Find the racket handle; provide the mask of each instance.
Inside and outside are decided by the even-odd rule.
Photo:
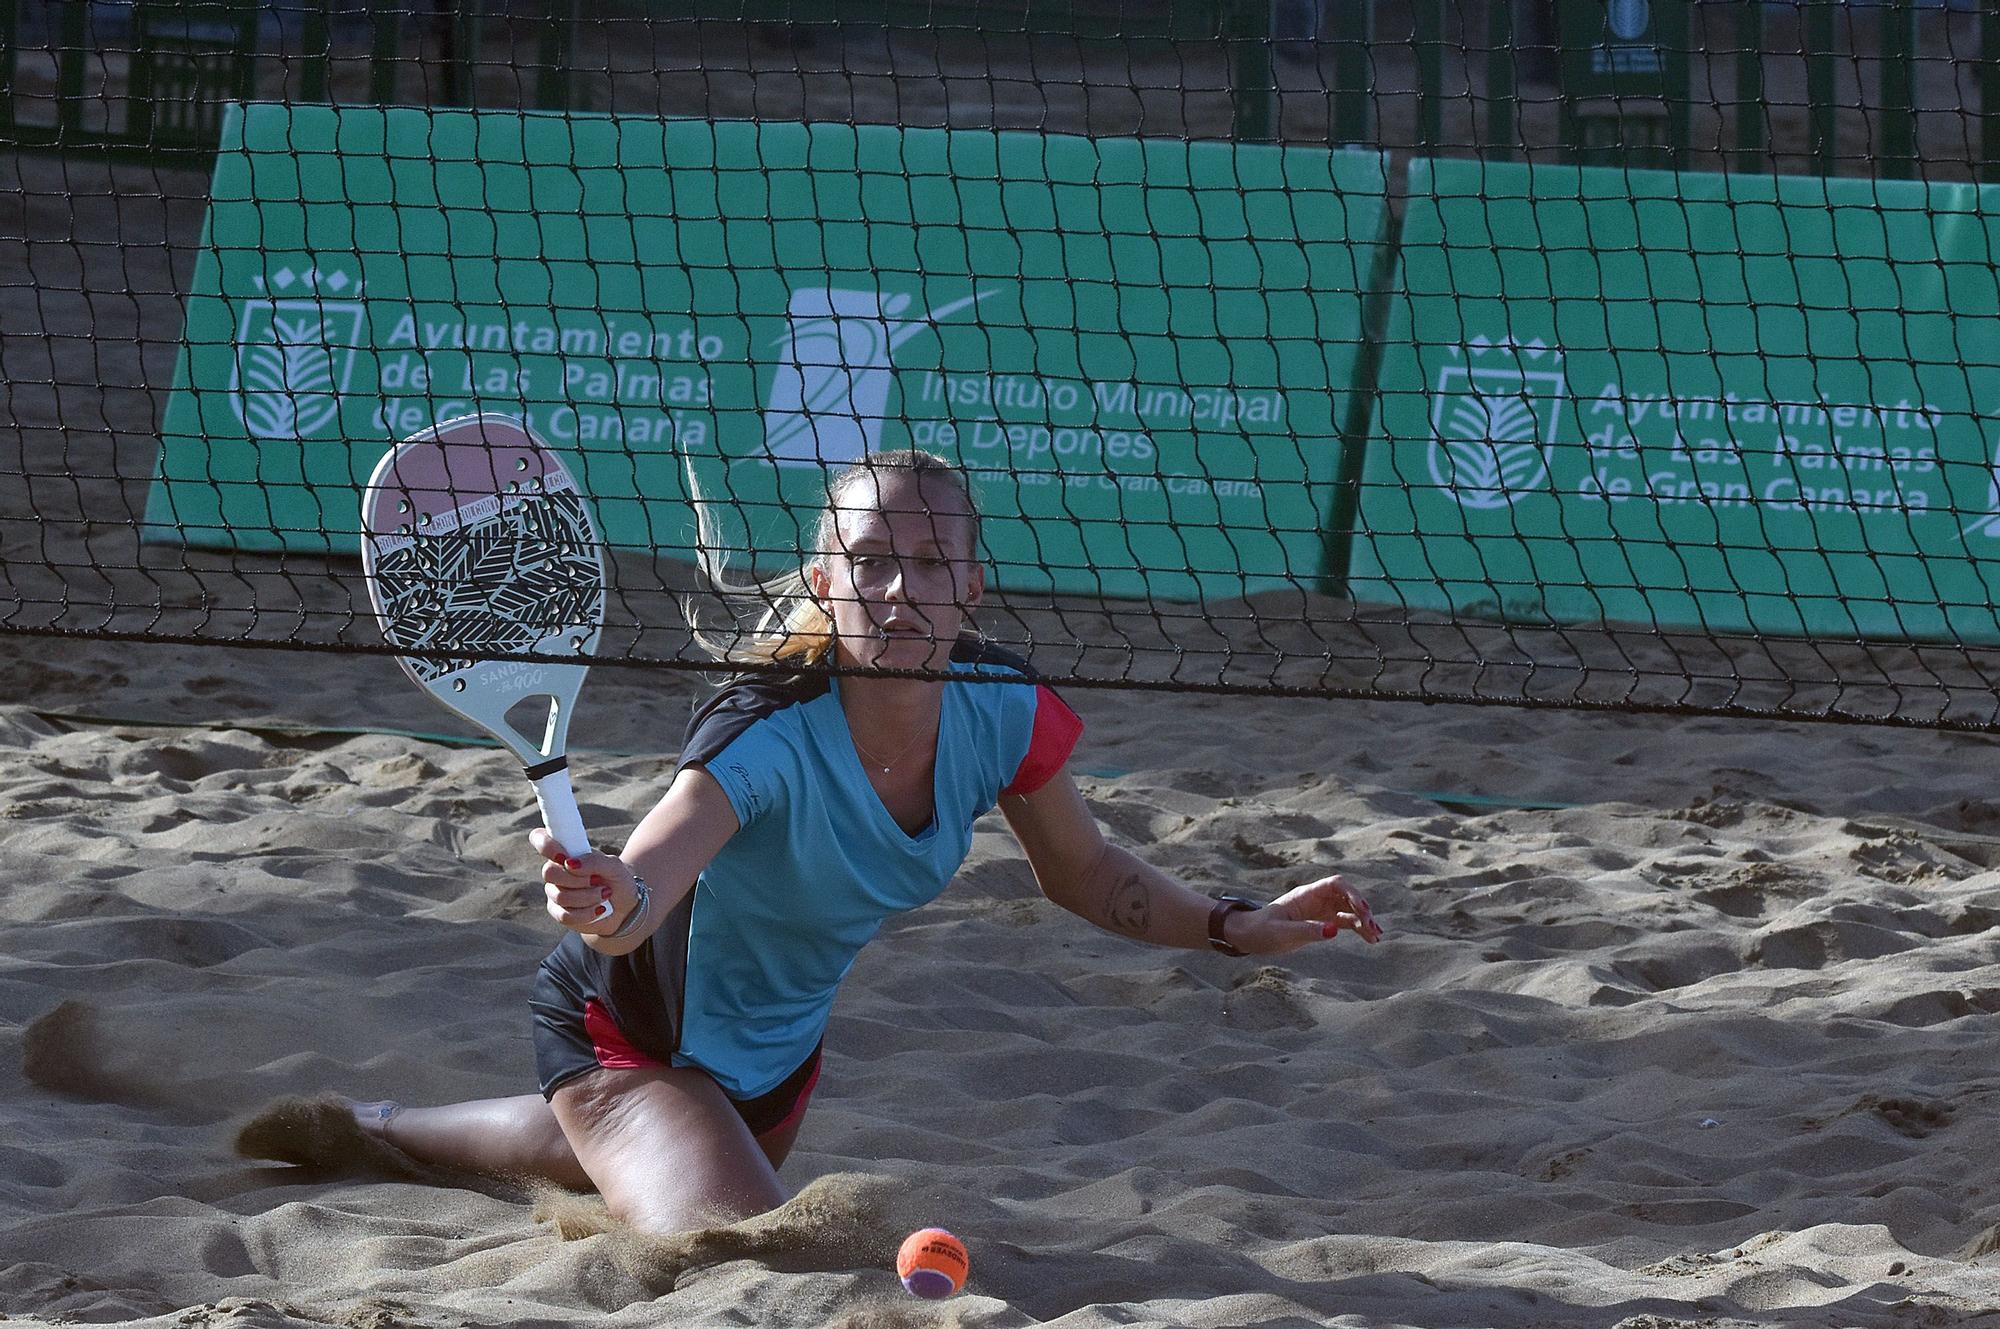
[[[578,856],[590,852],[592,847],[578,809],[568,771],[565,766],[533,780],[545,828],[569,855]],[[595,920],[601,921],[611,915],[615,906],[607,899],[599,907]]]

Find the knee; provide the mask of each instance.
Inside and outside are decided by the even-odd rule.
[[[550,1104],[559,1110],[558,1118],[567,1117],[573,1125],[593,1135],[616,1130],[620,1119],[630,1109],[616,1077],[601,1070],[576,1077],[557,1090]]]
[[[739,1220],[781,1204],[785,1197],[774,1171],[719,1087],[699,1072],[602,1071],[581,1077],[556,1091],[557,1113],[583,1167],[616,1217],[637,1229],[654,1233],[681,1231]]]
[[[633,1101],[622,1090],[617,1074],[601,1070],[578,1077],[559,1088],[550,1100],[553,1132],[539,1144],[548,1154],[566,1153],[595,1177],[602,1164],[598,1161],[623,1152],[623,1141],[636,1127]],[[605,1189],[600,1179],[598,1189]]]

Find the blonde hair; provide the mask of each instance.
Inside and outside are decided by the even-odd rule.
[[[687,468],[688,489],[697,517],[697,558],[710,591],[722,601],[728,620],[719,629],[704,622],[692,597],[685,603],[692,639],[711,658],[728,663],[826,665],[835,645],[832,619],[807,582],[805,566],[768,579],[738,576],[730,568],[730,554],[711,503],[702,493],[691,464]],[[958,466],[938,455],[914,448],[871,454],[837,472],[828,484],[827,499],[815,524],[813,547],[808,562],[822,558],[832,545],[843,495],[862,480],[908,475],[914,479],[920,496],[925,481],[933,477],[948,482],[962,502],[970,525],[969,544],[975,555],[979,545],[979,512],[967,478]]]

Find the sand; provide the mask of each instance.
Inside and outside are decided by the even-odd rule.
[[[589,1197],[403,1170],[380,1158],[309,1168],[239,1157],[234,1131],[270,1101],[331,1092],[429,1102],[531,1089],[526,993],[553,930],[537,913],[526,784],[495,750],[313,726],[449,727],[383,660],[155,646],[63,646],[0,636],[0,873],[0,1311],[14,1322],[380,1326],[533,1323],[852,1325],[1870,1326],[2000,1324],[2000,1175],[1994,1156],[2000,801],[1991,797],[1992,739],[1876,729],[1461,708],[1080,692],[1079,783],[1114,836],[1195,884],[1270,893],[1336,866],[1368,893],[1389,935],[1374,948],[1345,937],[1279,964],[1141,947],[1097,931],[1041,899],[1001,822],[983,823],[960,881],[865,950],[835,1010],[824,1078],[785,1178],[800,1200],[758,1223],[663,1243],[620,1232]],[[601,669],[585,693],[576,766],[586,819],[613,840],[658,796],[696,680]],[[889,1267],[902,1232],[931,1223],[960,1232],[974,1257],[968,1292],[937,1307],[904,1296]]]
[[[532,1089],[526,993],[554,929],[538,912],[526,783],[496,751],[409,736],[452,728],[383,658],[0,636],[0,1315],[13,1325],[460,1327],[465,1325],[1158,1326],[1690,1329],[2000,1325],[2000,1198],[1993,1023],[2000,999],[2000,809],[1993,738],[1847,726],[1080,690],[1079,783],[1113,836],[1198,886],[1269,894],[1336,867],[1367,892],[1388,935],[1372,949],[1345,937],[1279,964],[1142,948],[1097,931],[1041,900],[1001,823],[983,825],[960,881],[864,951],[835,1011],[823,1080],[784,1178],[799,1199],[760,1221],[659,1242],[619,1231],[590,1197],[428,1172],[359,1147],[309,1101],[328,1092],[426,1103]],[[279,632],[296,602],[335,615],[358,605],[351,565],[137,551],[132,537],[172,368],[204,180],[40,158],[0,163],[23,243],[0,247],[0,359],[13,484],[0,487],[0,579],[12,603],[5,626]],[[615,841],[659,795],[699,681],[685,674],[603,669],[590,682],[574,736],[585,819]],[[933,1223],[957,1230],[973,1254],[967,1293],[939,1306],[906,1298],[889,1268],[902,1233]],[[286,1099],[316,1167],[242,1157],[243,1124]],[[1427,652],[1362,644],[1347,683],[1435,682]],[[1446,647],[1550,667],[1571,642],[1453,629]],[[1213,630],[1253,676],[1272,637],[1242,616]],[[1614,688],[1675,656],[1641,640],[1605,657]],[[1917,700],[1939,677],[1912,651],[1902,663]],[[1500,669],[1492,690],[1519,694],[1524,673]],[[1798,648],[1837,677],[1838,653]]]

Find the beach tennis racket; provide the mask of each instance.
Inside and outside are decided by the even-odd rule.
[[[545,826],[572,856],[589,852],[591,845],[573,794],[566,754],[567,731],[588,664],[456,656],[591,655],[599,641],[607,599],[603,548],[580,488],[562,462],[518,419],[484,413],[442,423],[393,447],[375,468],[362,499],[363,568],[376,618],[403,671],[434,699],[511,749],[533,783]],[[539,730],[538,737],[517,726],[521,718]]]

